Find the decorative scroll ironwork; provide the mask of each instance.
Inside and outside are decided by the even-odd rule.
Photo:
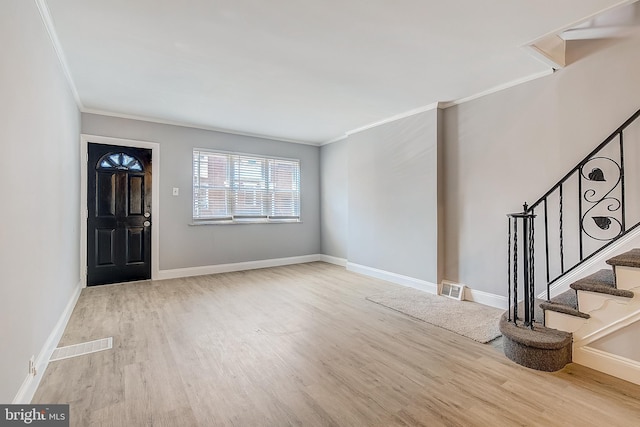
[[[519,214],[509,214],[509,257],[510,293],[513,297],[514,313],[513,322],[518,321],[517,312],[518,261],[522,264],[523,269],[520,274],[524,282],[537,276],[534,267],[534,239],[544,240],[544,266],[539,261],[535,265],[544,268],[539,277],[546,275],[547,301],[550,297],[550,288],[552,284],[601,251],[628,232],[640,226],[640,222],[628,223],[625,210],[626,199],[630,196],[639,197],[634,194],[627,194],[625,188],[625,172],[624,145],[631,143],[624,138],[624,130],[640,117],[640,109],[627,120],[534,203]],[[517,220],[521,220],[529,227],[523,230],[523,258],[518,260],[518,232]],[[543,233],[536,239],[533,218],[538,207],[538,213],[542,213]],[[527,311],[532,309],[534,288],[525,297]],[[533,310],[526,315],[533,321]],[[573,223],[579,227],[573,228]]]
[[[591,172],[588,175],[588,179],[592,181],[607,181],[605,180],[603,171],[599,168],[593,168]]]
[[[601,190],[594,188],[588,188],[582,193],[581,202],[585,202],[592,205],[584,212],[580,220],[581,231],[590,238],[598,241],[607,242],[612,240],[621,235],[624,231],[622,221],[614,216],[603,214],[601,210],[606,209],[606,213],[621,213],[622,204],[621,199],[612,195],[613,192],[620,187],[623,179],[621,163],[623,158],[618,162],[608,157],[600,156],[589,158],[580,168],[580,174],[579,179],[583,179],[596,183],[604,183],[608,182],[601,167],[593,167],[589,173],[585,175],[585,169],[589,169],[588,165],[595,163],[608,163],[612,164],[617,175],[613,183]],[[593,223],[586,221],[589,218],[593,219]],[[592,224],[598,228],[588,227]],[[605,193],[600,196],[598,198],[598,193]],[[606,232],[595,235],[601,231]],[[613,228],[612,224],[617,224]]]

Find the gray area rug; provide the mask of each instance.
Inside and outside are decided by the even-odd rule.
[[[366,297],[368,300],[408,315],[412,317],[454,332],[482,343],[486,343],[500,336],[499,323],[503,310],[468,301],[459,301],[406,287],[399,287],[390,291]]]

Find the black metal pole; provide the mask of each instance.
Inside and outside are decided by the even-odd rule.
[[[545,262],[546,266],[547,300],[548,302],[550,299],[550,277],[549,254],[549,244],[548,221],[548,204],[546,196],[544,199],[544,215],[545,237],[545,257],[546,255]]]
[[[560,262],[560,266],[561,274],[565,274],[564,265],[564,254],[563,249],[564,251],[563,232],[563,184],[561,184],[559,188],[559,242]]]
[[[514,238],[513,261],[513,294],[514,316],[513,320],[515,325],[517,325],[518,315],[518,277],[517,242],[517,219],[515,216],[513,219],[514,233]]]
[[[583,220],[582,215],[583,211],[582,206],[582,183],[583,165],[578,168],[578,206],[579,212],[578,216],[579,222],[579,259],[581,262],[584,258],[583,252]]]
[[[531,321],[530,317],[529,284],[529,260],[528,254],[529,248],[528,243],[529,239],[528,232],[528,220],[525,215],[523,218],[523,275],[524,301],[524,310],[525,314],[524,321],[525,326],[529,326]],[[528,204],[524,203],[524,213],[526,214]]]
[[[535,276],[534,259],[535,261],[534,252],[534,244],[535,246],[534,237],[535,233],[534,226],[534,218],[533,211],[531,216],[524,219],[530,221],[530,225],[529,229],[530,233],[529,240],[529,273],[530,277],[529,282],[530,289],[529,291],[530,303],[529,307],[530,311],[530,328],[533,329],[535,321]]]
[[[508,306],[509,304],[508,311],[508,320],[510,323],[511,319],[511,264],[511,221],[508,217]]]
[[[624,132],[620,131],[619,141],[620,157],[620,170],[621,192],[621,210],[622,208],[621,219],[622,229],[620,234],[622,234],[626,231],[625,198],[625,187],[624,164],[624,148],[623,133]]]

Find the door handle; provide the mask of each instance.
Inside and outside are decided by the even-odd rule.
[[[143,225],[146,227],[150,226],[151,225],[150,221],[144,221]]]

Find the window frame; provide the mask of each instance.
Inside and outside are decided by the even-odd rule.
[[[301,174],[302,164],[300,159],[231,151],[193,147],[192,152],[192,225],[243,224],[278,223],[302,223],[302,178]],[[255,191],[262,191],[264,198],[261,203],[263,211],[273,209],[273,195],[279,191],[274,187],[272,177],[273,167],[273,161],[292,162],[297,165],[293,173],[293,182],[298,186],[290,191],[294,196],[292,205],[297,208],[298,216],[270,215],[273,211],[266,214],[256,215],[236,213],[237,206],[235,204],[240,197],[240,193],[243,188],[239,183],[238,172],[241,159],[252,159],[263,163],[261,176],[264,181],[264,188]],[[231,210],[230,215],[210,216],[197,215],[197,205],[198,191],[202,189],[200,181],[202,174],[200,153],[206,153],[223,156],[227,156],[227,176],[229,183],[225,185],[229,192],[225,197],[229,205],[227,209]],[[206,173],[207,177],[213,172],[209,168]],[[207,163],[212,162],[208,158]],[[198,157],[196,161],[196,152]]]

